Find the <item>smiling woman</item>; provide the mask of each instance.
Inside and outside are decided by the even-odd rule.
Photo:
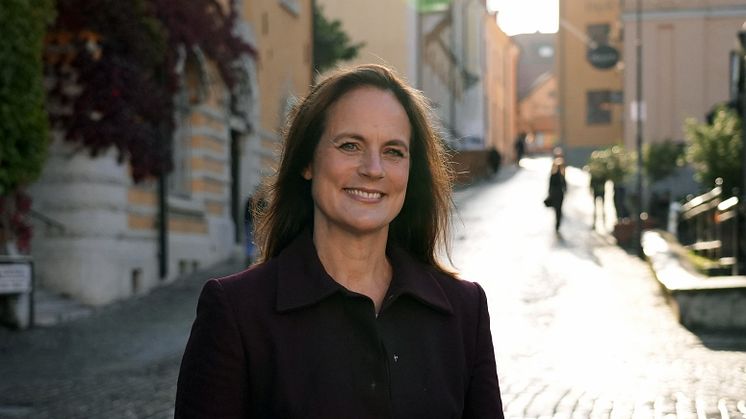
[[[267,207],[257,214],[261,263],[235,275],[208,281],[201,294],[192,331],[183,357],[177,390],[175,417],[354,418],[503,418],[485,293],[478,284],[457,279],[436,260],[438,245],[445,245],[450,206],[451,178],[443,148],[424,98],[385,67],[369,65],[335,73],[318,84],[290,115],[279,172],[266,186]]]

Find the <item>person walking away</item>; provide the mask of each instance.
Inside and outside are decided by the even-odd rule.
[[[590,182],[590,187],[593,199],[593,216],[592,229],[596,228],[597,219],[598,201],[600,197],[600,209],[604,225],[606,225],[605,210],[605,188],[606,180],[604,177],[591,173]]]
[[[562,221],[562,206],[566,189],[565,171],[564,158],[558,157],[553,160],[549,181],[549,198],[550,206],[554,209],[556,217],[555,222],[555,231],[558,232]]]
[[[498,173],[501,163],[502,157],[499,151],[498,151],[493,147],[489,149],[488,156],[488,163],[490,167],[492,174],[495,175]]]
[[[516,156],[516,165],[519,165],[521,159],[522,159],[525,152],[527,134],[524,132],[520,132],[516,138],[514,145]]]

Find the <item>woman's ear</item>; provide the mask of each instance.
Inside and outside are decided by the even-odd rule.
[[[312,178],[312,168],[310,162],[309,165],[304,168],[301,174],[303,178],[310,181]]]

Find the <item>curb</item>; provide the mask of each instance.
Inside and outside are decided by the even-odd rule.
[[[648,230],[643,233],[642,240],[643,251],[656,277],[678,317],[680,323],[690,329],[721,330],[731,330],[746,331],[746,276],[707,277],[697,272],[683,259],[685,250],[670,233],[658,230]]]

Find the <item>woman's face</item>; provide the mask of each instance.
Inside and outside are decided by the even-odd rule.
[[[315,228],[339,229],[358,234],[370,233],[385,229],[401,210],[406,193],[410,164],[410,145],[411,127],[405,110],[391,92],[373,87],[360,87],[344,94],[329,108],[324,131],[316,148],[312,161],[301,175],[312,183],[312,196],[315,204],[314,217]]]

